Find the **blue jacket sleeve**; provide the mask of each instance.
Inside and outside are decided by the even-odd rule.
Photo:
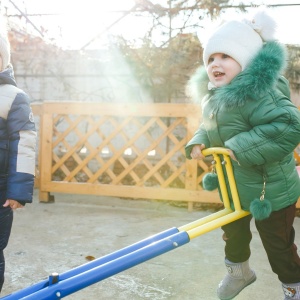
[[[8,175],[7,186],[7,199],[11,199],[19,201],[21,203],[32,202],[32,197],[34,184],[35,162],[36,132],[33,116],[30,106],[28,96],[24,93],[18,93],[13,101],[7,117],[7,128],[9,143]]]

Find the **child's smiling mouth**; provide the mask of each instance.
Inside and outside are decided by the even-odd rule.
[[[213,72],[214,77],[220,77],[226,74],[218,71],[215,72]]]

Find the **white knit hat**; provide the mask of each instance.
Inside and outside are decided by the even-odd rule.
[[[2,59],[2,67],[0,70],[1,73],[4,69],[6,69],[10,61],[10,44],[8,39],[7,30],[7,25],[5,22],[3,18],[1,18],[0,21],[0,55]]]
[[[250,61],[258,52],[262,47],[264,42],[267,41],[275,40],[276,22],[267,14],[265,10],[259,10],[250,21],[245,19],[241,21],[235,20],[226,22],[216,29],[206,42],[204,46],[203,59],[205,67],[207,66],[210,56],[215,53],[223,53],[228,55],[235,59],[241,66],[243,71],[245,69]]]

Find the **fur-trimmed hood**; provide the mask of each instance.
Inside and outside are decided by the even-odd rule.
[[[225,147],[233,152],[237,161],[232,160],[233,169],[242,208],[246,210],[250,209],[255,218],[264,218],[270,210],[277,211],[296,202],[300,195],[300,185],[299,176],[296,171],[293,152],[300,140],[300,110],[290,101],[288,82],[281,74],[286,63],[286,53],[283,45],[276,42],[267,42],[261,49],[246,68],[233,79],[230,84],[208,91],[208,79],[205,71],[198,70],[191,80],[199,98],[204,93],[209,95],[202,100],[202,107],[201,124],[185,148],[187,158],[191,158],[191,152],[195,145],[203,145],[207,148],[214,147]],[[265,201],[259,201],[262,195],[266,197]]]
[[[251,99],[253,100],[261,98],[264,95],[277,86],[280,90],[288,96],[288,89],[283,86],[287,84],[286,81],[281,80],[281,84],[278,85],[278,80],[286,65],[286,60],[287,58],[285,46],[275,41],[271,42],[267,42],[253,59],[246,69],[237,75],[230,84],[222,87],[213,89],[209,92],[208,87],[209,80],[205,69],[203,66],[199,68],[191,78],[188,85],[188,91],[195,102],[199,102],[206,94],[211,94],[217,106],[229,110],[232,108],[243,106],[247,100]]]

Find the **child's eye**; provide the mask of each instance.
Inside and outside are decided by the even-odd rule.
[[[208,61],[208,64],[213,62],[214,60],[213,56],[212,58],[211,56]]]
[[[223,53],[222,58],[230,58],[230,56],[226,54],[224,54]]]

